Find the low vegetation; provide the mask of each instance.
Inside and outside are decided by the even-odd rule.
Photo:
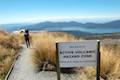
[[[103,41],[103,43],[101,49],[101,77],[106,80],[115,80],[120,79],[120,41],[114,41],[114,40],[110,42],[109,41],[111,40],[107,40]]]
[[[47,66],[47,70],[50,70],[55,71],[56,69],[56,48],[55,43],[58,42],[78,41],[84,40],[84,38],[79,38],[69,34],[58,32],[41,32],[39,33],[31,33],[31,37],[30,38],[32,46],[32,48],[30,48],[31,52],[31,59],[34,67],[36,71],[42,71],[45,64],[45,63],[49,63],[51,65]],[[106,80],[119,80],[120,78],[120,49],[120,42],[119,40],[107,39],[108,40],[101,39],[101,45],[100,49],[101,53],[101,74],[100,72],[101,79]],[[6,32],[0,30],[0,80],[4,80],[5,77],[8,71],[9,70],[12,63],[15,58],[16,57],[19,50],[20,49],[19,44],[24,43],[24,40],[23,33],[17,34],[16,35],[10,34]],[[81,67],[76,71],[81,75],[79,76],[78,76],[80,80],[95,80],[96,72],[96,71],[95,67]]]
[[[17,53],[19,50],[20,49],[17,38],[13,35],[11,35],[8,33],[1,30],[0,31],[0,80],[4,80],[5,77],[9,70],[14,59],[17,55]]]
[[[33,41],[33,45],[34,49],[32,51],[32,59],[34,64],[37,69],[42,69],[43,66],[45,62],[49,61],[50,62],[54,65],[55,63],[56,65],[56,60],[55,55],[56,57],[55,53],[56,49],[55,43],[58,42],[67,41],[71,41],[75,40],[75,37],[71,35],[66,35],[62,33],[57,33],[59,34],[53,33],[52,34],[48,32],[44,32],[42,33],[38,33],[34,34],[32,38],[33,39],[32,43]]]
[[[83,39],[79,39],[72,35],[70,35],[63,33],[58,33],[52,32],[54,33],[47,32],[43,32],[41,33],[36,33],[31,36],[33,36],[32,38],[33,48],[31,52],[32,53],[31,56],[33,64],[36,70],[38,70],[38,71],[42,69],[45,63],[45,62],[49,61],[52,65],[56,65],[56,60],[55,55],[56,57],[55,52],[56,52],[55,43],[57,42],[74,41],[79,41]],[[101,78],[104,80],[115,80],[120,79],[120,58],[119,60],[120,54],[119,50],[120,48],[120,42],[118,41],[119,42],[114,42],[114,41],[109,43],[108,41],[110,40],[106,41],[102,40],[101,45],[100,52],[101,50]],[[83,77],[80,78],[80,80],[95,80],[96,72],[96,71],[95,67],[87,67],[83,68],[80,68],[79,72]],[[48,68],[55,70],[56,66],[52,66],[52,68],[50,67]]]

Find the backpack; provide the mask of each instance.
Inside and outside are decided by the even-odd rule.
[[[25,33],[24,35],[27,40],[29,37],[29,33]]]

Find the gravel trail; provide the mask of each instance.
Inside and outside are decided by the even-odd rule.
[[[52,75],[48,73],[51,73],[49,72],[41,72],[37,73],[35,72],[31,62],[29,49],[25,47],[27,46],[23,45],[23,49],[21,53],[20,54],[19,58],[18,59],[15,63],[12,73],[10,75],[8,80],[53,80],[51,77],[51,76],[56,76],[56,73],[54,72],[52,72]],[[55,78],[57,77],[53,77]],[[46,75],[43,75],[44,74]],[[48,75],[50,76],[47,76]]]
[[[31,62],[30,53],[28,47],[27,49],[25,45],[23,45],[23,49],[21,53],[20,54],[19,58],[18,59],[15,63],[14,67],[8,79],[9,80],[57,80],[57,76],[56,72],[42,71],[38,73],[36,73]],[[61,77],[62,79],[60,80],[80,80],[80,78],[76,79],[78,78],[74,78],[76,77],[80,76],[79,77],[81,76],[77,74],[78,75],[71,75],[71,77],[65,74],[62,74]]]

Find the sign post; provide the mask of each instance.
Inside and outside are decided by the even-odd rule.
[[[57,71],[57,80],[61,80],[60,77],[60,71],[59,60],[58,47],[58,43],[56,43],[56,59]]]
[[[100,74],[100,53],[99,49],[100,45],[100,41],[94,40],[85,40],[87,41],[75,42],[66,42],[56,43],[56,52],[57,68],[57,76],[58,80],[60,80],[60,68],[71,67],[81,67],[92,66],[96,66],[96,80],[100,80],[99,76]]]
[[[97,77],[96,80],[100,80],[100,41],[98,41],[98,43],[97,50],[98,48],[97,53],[97,67],[96,69],[97,73],[96,71],[97,75],[96,73]]]

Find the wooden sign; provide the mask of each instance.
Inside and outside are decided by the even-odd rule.
[[[57,67],[59,73],[57,74],[60,74],[60,68],[64,68],[69,67],[67,68],[74,67],[78,67],[93,66],[97,66],[97,76],[100,72],[99,73],[100,65],[100,61],[99,46],[99,41],[95,40],[84,40],[86,41],[76,42],[61,42],[56,44],[57,51],[56,55],[57,53],[57,64],[58,62]],[[99,80],[98,78],[97,80]]]

